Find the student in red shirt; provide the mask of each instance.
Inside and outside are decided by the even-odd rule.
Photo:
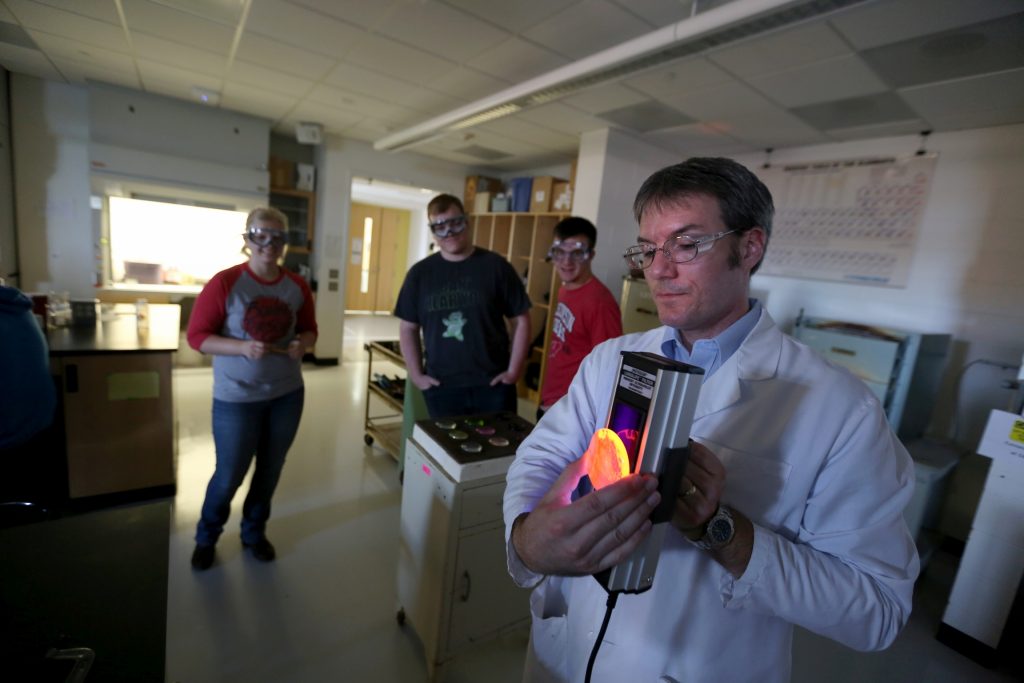
[[[562,282],[553,319],[553,326],[547,362],[541,389],[541,401],[537,416],[539,420],[545,411],[567,393],[570,384],[583,358],[598,344],[608,339],[622,335],[621,313],[617,302],[606,286],[592,274],[591,266],[597,235],[596,227],[584,217],[570,217],[561,221],[554,229],[555,240],[548,254]]]

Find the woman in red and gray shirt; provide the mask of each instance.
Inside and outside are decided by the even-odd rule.
[[[305,394],[300,364],[304,353],[315,344],[317,329],[311,292],[305,280],[279,265],[287,239],[287,217],[274,208],[257,208],[248,215],[244,237],[250,260],[216,274],[198,295],[186,332],[190,346],[213,357],[214,380],[212,426],[216,450],[216,469],[208,485],[196,533],[196,546],[190,562],[195,569],[204,570],[213,564],[215,545],[229,516],[231,502],[254,458],[255,470],[242,508],[241,541],[258,560],[266,562],[274,560],[275,552],[264,531],[271,512],[271,499],[301,418]]]

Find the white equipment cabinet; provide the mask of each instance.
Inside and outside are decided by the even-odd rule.
[[[525,422],[518,440],[513,435],[505,449],[489,448],[465,460],[444,450],[474,440],[488,442],[474,434],[474,429],[458,425],[473,437],[446,444],[447,432],[433,429],[435,423],[425,419],[417,423],[406,445],[404,482],[402,495],[398,571],[399,624],[410,623],[422,641],[430,681],[440,679],[444,664],[467,647],[529,624],[529,591],[516,587],[507,572],[502,507],[506,472],[514,457],[514,447],[532,426]]]

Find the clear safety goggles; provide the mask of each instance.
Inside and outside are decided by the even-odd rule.
[[[462,215],[429,223],[430,229],[437,238],[442,239],[455,235],[461,234],[468,226],[466,216]]]
[[[261,227],[250,227],[245,234],[245,237],[254,244],[258,246],[265,247],[272,245],[279,247],[287,244],[287,233],[283,230]]]
[[[563,242],[560,240],[556,240],[547,253],[547,260],[562,263],[567,261],[573,263],[579,263],[584,262],[590,259],[592,251],[587,244],[579,241]]]

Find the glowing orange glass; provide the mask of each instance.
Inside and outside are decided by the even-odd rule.
[[[627,476],[629,472],[629,461],[624,443],[614,431],[606,428],[601,428],[596,431],[583,457],[585,469],[595,489],[600,489],[613,483]]]

